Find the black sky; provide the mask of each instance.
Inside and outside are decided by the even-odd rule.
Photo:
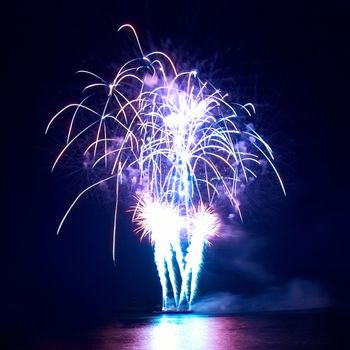
[[[147,1],[139,2],[122,1],[96,2],[65,1],[40,3],[35,2],[17,2],[3,12],[2,55],[5,59],[2,77],[2,228],[3,287],[6,315],[43,314],[65,310],[73,315],[106,312],[122,304],[141,303],[152,306],[158,302],[160,292],[151,249],[146,243],[139,243],[131,228],[129,214],[121,213],[117,268],[113,266],[111,252],[112,204],[99,195],[89,196],[80,203],[67,222],[60,237],[55,235],[58,223],[74,196],[86,181],[76,168],[67,166],[51,175],[50,169],[61,139],[59,127],[45,138],[44,131],[49,118],[66,104],[78,100],[83,82],[73,73],[80,69],[91,69],[108,77],[114,63],[122,62],[137,51],[128,34],[116,32],[119,25],[130,22],[135,26],[146,49],[161,48],[198,66],[200,73],[210,66],[210,74],[216,86],[224,86],[241,102],[253,102],[257,107],[256,123],[276,151],[277,165],[284,179],[288,195],[286,199],[275,185],[265,181],[252,187],[251,196],[243,205],[246,214],[244,224],[237,224],[247,237],[232,243],[232,255],[226,251],[229,260],[237,254],[273,277],[262,282],[237,270],[214,266],[215,247],[211,255],[208,278],[202,285],[203,293],[223,291],[253,295],[295,279],[311,280],[322,285],[337,308],[349,307],[349,258],[347,141],[348,99],[348,82],[345,77],[345,68],[349,61],[347,17],[350,9],[346,2],[250,1],[204,2],[200,1],[170,2]]]

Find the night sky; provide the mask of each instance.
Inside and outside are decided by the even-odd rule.
[[[2,55],[6,61],[2,66],[1,151],[2,217],[1,241],[3,309],[5,322],[31,319],[44,320],[48,314],[56,316],[69,315],[70,319],[119,313],[121,309],[142,308],[151,310],[160,303],[161,293],[151,247],[133,234],[126,194],[120,209],[116,267],[112,263],[111,245],[113,203],[105,194],[93,193],[85,197],[74,210],[65,224],[60,236],[55,236],[58,224],[74,197],[89,181],[89,175],[76,163],[67,158],[53,175],[50,169],[63,141],[66,124],[57,122],[48,136],[44,135],[45,127],[52,116],[65,105],[79,100],[84,79],[74,73],[81,68],[91,70],[111,80],[116,66],[137,54],[136,44],[127,32],[117,33],[117,27],[130,22],[137,30],[145,50],[162,49],[184,64],[192,66],[222,89],[229,91],[237,102],[253,102],[258,110],[253,123],[275,150],[276,164],[285,183],[287,194],[286,199],[272,175],[256,181],[242,199],[244,222],[234,221],[223,237],[209,249],[200,284],[201,297],[239,295],[243,304],[255,299],[273,308],[274,300],[285,296],[291,308],[331,305],[340,310],[349,309],[350,281],[348,211],[348,82],[345,77],[345,68],[349,61],[347,21],[350,8],[345,2],[291,1],[234,1],[205,3],[201,1],[151,2],[97,1],[18,2],[2,12]]]

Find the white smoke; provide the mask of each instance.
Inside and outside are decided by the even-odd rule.
[[[271,311],[302,310],[316,309],[325,308],[331,306],[331,299],[324,287],[319,283],[313,281],[302,279],[294,279],[285,284],[267,288],[264,292],[252,296],[242,295],[237,295],[229,293],[216,293],[202,298],[197,301],[193,307],[196,312],[209,313],[231,313],[248,312]]]

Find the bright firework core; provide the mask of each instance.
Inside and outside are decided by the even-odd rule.
[[[136,201],[132,207],[136,231],[140,233],[142,238],[148,237],[153,246],[155,259],[162,288],[163,310],[189,310],[196,295],[199,274],[201,269],[205,248],[214,236],[220,236],[220,220],[214,206],[224,198],[228,199],[235,211],[241,216],[238,195],[248,183],[256,178],[261,167],[267,164],[274,170],[284,193],[283,183],[273,163],[274,158],[270,147],[254,129],[251,124],[245,124],[238,115],[238,111],[250,116],[255,112],[253,104],[240,105],[227,102],[227,97],[209,83],[200,80],[196,71],[178,71],[170,57],[161,51],[144,54],[135,31],[131,25],[123,25],[134,33],[142,55],[127,62],[120,68],[112,82],[107,82],[92,72],[82,71],[96,81],[84,88],[90,94],[80,103],[68,105],[53,117],[48,126],[67,110],[72,109],[66,144],[54,162],[53,169],[67,149],[74,146],[86,135],[91,141],[84,150],[84,156],[93,160],[90,167],[95,168],[103,166],[109,173],[80,192],[69,208],[59,226],[59,231],[68,214],[82,195],[91,189],[104,183],[113,182],[115,189],[115,206],[113,236],[113,257],[115,261],[115,245],[119,191],[122,183],[129,183]],[[102,106],[88,104],[92,95],[105,99]],[[88,117],[88,124],[78,128],[77,120],[82,116]]]

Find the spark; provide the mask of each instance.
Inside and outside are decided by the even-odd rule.
[[[68,115],[67,111],[72,110],[65,144],[54,161],[53,169],[57,166],[65,152],[76,144],[82,137],[92,140],[83,151],[93,153],[92,167],[96,168],[102,163],[108,174],[99,181],[84,189],[78,194],[59,224],[58,233],[71,210],[83,194],[100,184],[109,181],[115,181],[115,205],[113,231],[113,258],[115,262],[115,252],[119,191],[123,182],[128,182],[135,193],[135,203],[132,207],[134,223],[141,239],[148,238],[153,246],[155,259],[162,288],[164,310],[190,308],[195,297],[205,249],[216,236],[220,236],[220,216],[215,210],[215,203],[226,197],[242,219],[238,198],[239,192],[251,178],[257,177],[258,168],[265,164],[269,164],[285,193],[283,183],[275,165],[272,149],[256,131],[238,115],[243,110],[250,118],[255,112],[254,104],[248,103],[244,105],[230,103],[228,94],[224,94],[209,82],[201,80],[196,70],[182,71],[176,67],[169,55],[160,51],[145,53],[135,30],[129,23],[118,28],[131,30],[136,40],[141,56],[134,58],[122,65],[112,80],[108,82],[94,73],[84,70],[78,71],[94,80],[84,88],[83,93],[90,92],[81,102],[64,107],[48,123],[46,133],[59,118]],[[89,118],[88,124],[80,128],[79,118]],[[105,99],[101,105],[92,102],[94,96]]]

